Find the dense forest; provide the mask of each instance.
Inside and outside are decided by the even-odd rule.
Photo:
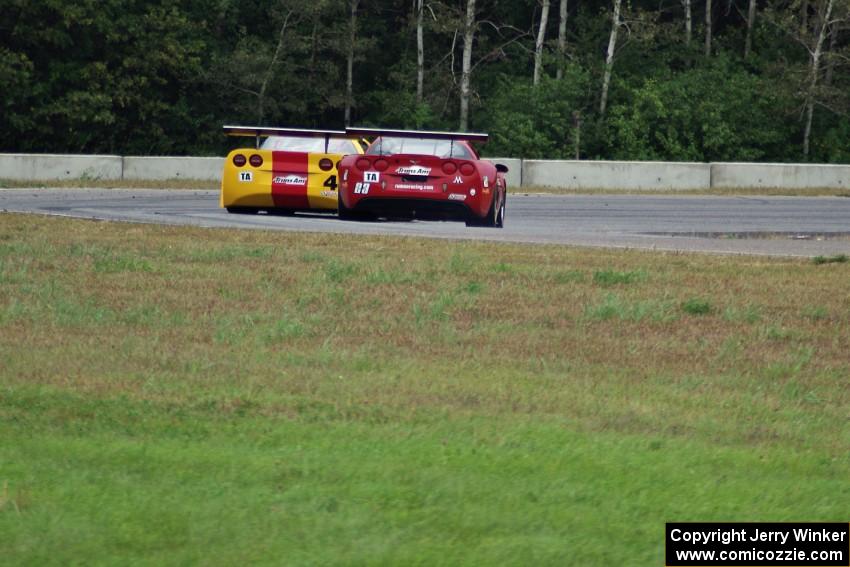
[[[0,152],[115,153],[129,155],[219,155],[231,145],[220,129],[225,124],[339,128],[346,124],[412,128],[487,131],[492,135],[486,154],[532,158],[628,159],[632,160],[850,162],[850,0],[37,0],[0,0]]]

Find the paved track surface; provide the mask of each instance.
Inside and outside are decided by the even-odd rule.
[[[0,211],[48,214],[104,220],[212,227],[359,234],[399,235],[441,238],[662,250],[669,251],[796,256],[850,254],[850,198],[833,197],[732,197],[632,195],[509,195],[505,229],[469,228],[462,223],[423,221],[401,222],[345,222],[325,214],[297,214],[293,216],[253,215],[234,215],[218,208],[218,191],[94,189],[0,189]]]

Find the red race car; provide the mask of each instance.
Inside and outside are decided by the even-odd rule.
[[[339,219],[356,220],[379,217],[394,217],[451,220],[464,220],[468,226],[504,227],[506,191],[505,174],[508,170],[506,166],[481,159],[470,142],[487,142],[488,134],[414,131],[360,128],[345,128],[350,137],[376,137],[364,155],[349,155],[342,159],[339,166],[340,181],[338,211]]]

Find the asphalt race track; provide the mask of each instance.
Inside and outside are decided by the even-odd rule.
[[[738,197],[627,195],[508,195],[505,229],[469,228],[462,223],[423,221],[401,222],[340,222],[334,215],[301,213],[291,216],[229,214],[218,206],[218,191],[115,189],[1,189],[0,194],[0,211],[34,213],[103,220],[197,226],[352,234],[396,235],[513,242],[719,253],[800,256],[850,254],[850,197]]]

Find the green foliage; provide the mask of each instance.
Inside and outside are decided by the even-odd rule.
[[[492,138],[485,150],[491,155],[508,156],[521,156],[525,158],[556,158],[570,157],[573,153],[573,112],[580,111],[590,103],[588,92],[591,78],[587,72],[577,66],[570,66],[565,71],[565,78],[560,81],[545,76],[536,88],[527,80],[518,80],[514,77],[503,77],[488,109],[489,114],[488,127]]]
[[[789,100],[770,90],[768,82],[735,65],[722,55],[703,67],[694,68],[669,77],[665,80],[651,78],[628,90],[629,100],[611,107],[610,126],[613,159],[695,161],[758,161],[767,158],[786,158],[784,145],[793,133],[775,115],[790,106]]]
[[[352,123],[392,127],[456,130],[463,40],[458,27],[465,11],[462,3],[429,3],[424,23],[424,93],[416,97],[417,53],[414,13],[410,2],[360,3],[353,45],[350,34],[349,3],[336,0],[167,1],[87,0],[76,2],[7,0],[0,13],[0,152],[39,152],[221,155],[233,142],[220,134],[224,122],[335,128],[343,124],[348,52],[354,49]],[[542,159],[580,158],[643,160],[799,161],[803,158],[801,108],[810,93],[816,100],[809,160],[850,163],[850,78],[847,64],[850,39],[846,33],[829,38],[817,86],[807,86],[815,13],[808,28],[802,27],[793,8],[760,5],[751,56],[743,58],[745,27],[738,11],[715,11],[715,54],[703,56],[698,28],[689,47],[684,43],[681,9],[641,0],[625,5],[623,19],[629,23],[617,48],[607,114],[599,114],[604,50],[610,31],[610,5],[578,3],[570,7],[567,53],[561,58],[556,47],[557,14],[551,12],[540,85],[531,86],[534,38],[540,12],[535,2],[510,1],[481,3],[472,57],[470,129],[491,132],[487,154]],[[836,19],[848,16],[845,3],[836,6]]]

